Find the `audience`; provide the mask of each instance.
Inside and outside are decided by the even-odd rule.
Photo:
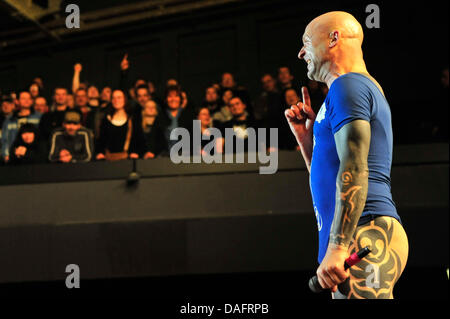
[[[88,162],[92,160],[150,159],[169,155],[171,146],[178,142],[170,140],[170,133],[175,128],[185,128],[192,134],[194,118],[201,123],[201,152],[210,141],[212,128],[218,128],[224,137],[227,128],[231,128],[235,139],[244,141],[244,151],[248,151],[249,128],[271,128],[278,128],[278,150],[295,150],[297,145],[284,116],[284,110],[302,99],[299,90],[302,83],[295,83],[293,74],[287,66],[278,67],[276,76],[265,72],[261,78],[261,91],[253,103],[246,88],[238,84],[233,74],[229,72],[222,73],[219,83],[212,83],[206,87],[203,101],[200,108],[196,108],[175,77],[164,82],[165,93],[159,95],[154,82],[138,76],[133,83],[129,82],[130,62],[126,53],[120,63],[120,78],[119,89],[112,90],[110,86],[99,87],[90,82],[80,80],[83,67],[80,63],[75,64],[71,92],[60,86],[55,87],[52,98],[45,94],[44,83],[41,77],[34,78],[26,90],[19,93],[10,92],[1,96],[0,132],[1,162],[14,164],[48,162]],[[448,86],[449,82],[448,67],[444,67],[441,74],[440,85],[432,95],[431,101],[441,116],[417,120],[416,126],[420,132],[414,135],[415,140],[421,142],[448,142]],[[314,112],[318,112],[328,92],[327,85],[310,80],[305,84],[308,88]],[[216,140],[216,150],[224,152],[224,138]]]

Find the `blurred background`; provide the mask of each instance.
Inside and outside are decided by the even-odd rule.
[[[176,90],[197,118],[206,106],[210,117],[224,125],[215,108],[227,105],[226,92],[240,97],[252,122],[278,129],[290,139],[282,112],[292,99],[299,99],[301,86],[307,86],[313,94],[314,109],[318,110],[328,92],[325,86],[307,79],[305,63],[297,58],[304,29],[308,22],[322,13],[337,10],[352,13],[363,26],[365,34],[363,49],[368,70],[382,86],[391,108],[395,143],[392,182],[394,198],[410,238],[410,261],[393,294],[403,299],[424,297],[420,291],[430,291],[429,298],[448,298],[448,111],[448,2],[429,1],[420,5],[409,2],[377,1],[380,11],[380,28],[369,29],[365,26],[367,1],[207,0],[107,0],[85,1],[38,0],[5,0],[0,3],[0,89],[3,102],[12,103],[10,113],[21,108],[20,95],[24,90],[32,93],[34,112],[44,114],[56,111],[55,88],[64,88],[73,99],[72,108],[80,107],[81,123],[93,131],[91,151],[95,154],[99,141],[95,133],[101,119],[90,123],[86,114],[110,103],[111,94],[103,99],[103,90],[120,88],[135,106],[145,108],[148,99],[156,101],[158,109],[168,103],[168,90]],[[305,283],[316,267],[316,226],[309,193],[308,174],[292,140],[279,146],[279,172],[271,176],[260,176],[255,165],[213,164],[173,165],[160,149],[160,156],[151,148],[154,159],[148,160],[149,149],[136,151],[140,159],[113,162],[95,161],[93,153],[88,163],[48,164],[47,159],[18,165],[2,164],[0,171],[0,252],[7,257],[0,272],[0,295],[76,296],[63,285],[65,264],[78,263],[86,284],[83,293],[90,296],[174,297],[225,297],[248,298],[329,298],[310,294]],[[65,7],[75,2],[80,8],[80,28],[67,29]],[[129,174],[136,171],[141,175],[138,183],[129,182]],[[57,125],[49,119],[47,131],[62,125],[62,117]],[[147,98],[140,100],[138,92],[144,85]],[[274,92],[278,95],[274,105],[267,97]],[[44,98],[42,108],[36,109],[38,96]],[[2,105],[2,125],[9,117]],[[208,96],[208,88],[214,88],[215,96]],[[93,85],[98,91],[91,96],[89,90]],[[158,288],[149,294],[148,285]],[[83,103],[80,88],[87,97]]]

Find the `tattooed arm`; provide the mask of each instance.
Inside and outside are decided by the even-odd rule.
[[[338,284],[344,281],[349,275],[349,271],[344,269],[344,262],[347,257],[348,251],[348,247],[351,241],[358,222],[365,205],[368,187],[368,167],[367,160],[370,143],[370,123],[364,120],[355,120],[343,126],[334,136],[338,155],[340,160],[340,165],[336,182],[336,198],[334,219],[331,227],[329,243],[327,252],[317,272],[319,282],[323,288],[331,288],[334,293]]]
[[[368,166],[367,161],[370,142],[370,123],[363,120],[355,120],[343,126],[335,135],[335,140],[337,151],[340,161],[340,165],[336,182],[336,191],[335,212],[330,234],[329,245],[348,247],[352,238],[358,222],[365,205],[368,187]]]

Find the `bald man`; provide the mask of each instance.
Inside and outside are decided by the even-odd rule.
[[[408,253],[408,240],[391,195],[390,175],[392,159],[393,141],[390,109],[380,85],[367,71],[362,53],[363,31],[361,26],[353,16],[344,12],[329,12],[316,18],[308,24],[303,35],[303,46],[298,56],[307,63],[307,74],[310,79],[328,84],[329,92],[317,115],[312,110],[306,86],[302,88],[303,101],[285,110],[285,116],[298,143],[310,175],[310,185],[319,233],[319,247],[317,276],[321,287],[331,289],[333,298],[368,298],[393,298],[393,289],[406,264]],[[348,255],[366,246],[370,246],[372,251],[366,258],[348,270],[344,270],[344,262]]]

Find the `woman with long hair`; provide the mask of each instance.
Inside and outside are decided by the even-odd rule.
[[[112,100],[111,107],[107,110],[106,115],[102,121],[100,129],[100,135],[96,145],[97,154],[96,159],[100,160],[104,159],[112,161],[125,159],[129,158],[134,159],[139,158],[140,149],[144,146],[140,144],[139,132],[133,120],[127,98],[125,94],[122,90],[114,90],[112,94]]]

